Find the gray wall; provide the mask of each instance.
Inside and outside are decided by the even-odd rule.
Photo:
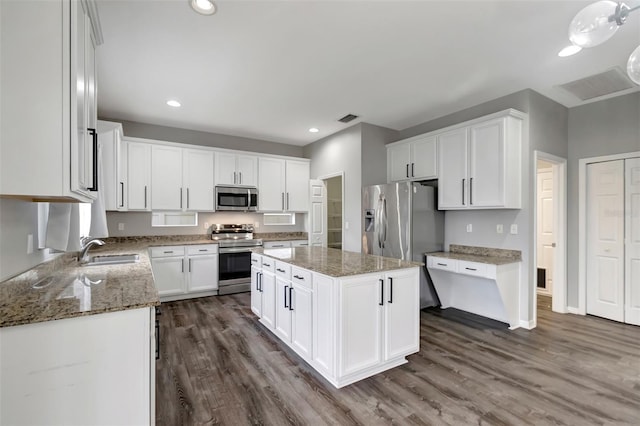
[[[256,232],[297,232],[306,230],[306,214],[296,214],[296,225],[272,225],[268,226],[263,224],[263,215],[259,213],[225,212],[205,213],[198,213],[198,226],[172,227],[151,227],[152,214],[148,212],[107,212],[107,219],[109,235],[113,237],[120,236],[141,236],[164,235],[185,235],[204,234],[211,231],[204,228],[204,223],[214,224],[219,223],[238,223],[257,224]],[[124,224],[124,231],[118,231],[118,223]]]
[[[362,129],[361,123],[315,142],[304,147],[304,157],[311,159],[311,180],[339,172],[344,172],[344,185],[345,191],[344,196],[345,202],[344,206],[345,216],[343,220],[349,223],[349,227],[343,236],[343,248],[348,251],[361,252],[361,200],[362,178],[362,164],[361,151]]]
[[[121,120],[100,117],[101,120],[120,122],[123,126],[123,132],[125,136],[144,138],[166,141],[204,146],[238,150],[269,154],[299,157],[303,157],[303,148],[300,146],[289,145],[267,141],[199,131]]]
[[[27,270],[53,257],[47,249],[38,251],[37,203],[6,199],[0,199],[0,281],[4,280]],[[27,234],[32,234],[34,241],[34,254],[27,255]]]
[[[640,93],[631,94],[602,101],[573,108],[569,110],[568,121],[569,145],[568,154],[569,158],[568,167],[568,301],[569,306],[578,307],[578,301],[578,172],[578,160],[592,157],[640,151]]]
[[[366,186],[386,183],[387,179],[387,165],[386,144],[398,140],[398,131],[366,123],[362,123],[361,146],[362,153],[361,157],[362,169],[362,186]]]

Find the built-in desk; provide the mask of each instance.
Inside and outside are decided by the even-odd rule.
[[[519,289],[521,260],[519,251],[452,245],[449,252],[426,253],[426,264],[443,309],[451,307],[469,312],[509,324],[510,330],[520,327],[519,296]]]

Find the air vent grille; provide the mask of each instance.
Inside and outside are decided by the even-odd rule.
[[[344,123],[348,123],[358,118],[358,116],[353,114],[348,114],[338,120],[339,121]]]
[[[584,101],[636,87],[621,69],[617,67],[602,73],[593,75],[588,77],[563,84],[558,87]]]

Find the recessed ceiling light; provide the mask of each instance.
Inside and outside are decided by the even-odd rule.
[[[213,15],[216,11],[216,5],[210,0],[189,0],[190,5],[194,11],[200,14],[205,15]]]
[[[582,50],[582,47],[575,45],[572,44],[562,49],[558,54],[558,56],[563,57],[567,57],[576,54]]]
[[[316,133],[320,131],[319,130],[318,128],[313,127],[308,130],[308,131],[312,133]]]
[[[175,100],[170,100],[166,102],[167,104],[168,105],[172,107],[176,107],[176,108],[181,106],[181,103]]]

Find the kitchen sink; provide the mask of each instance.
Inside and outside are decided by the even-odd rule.
[[[87,263],[84,264],[84,266],[110,265],[117,264],[122,264],[135,263],[139,262],[139,254],[123,254],[121,255],[110,255],[92,256]]]

